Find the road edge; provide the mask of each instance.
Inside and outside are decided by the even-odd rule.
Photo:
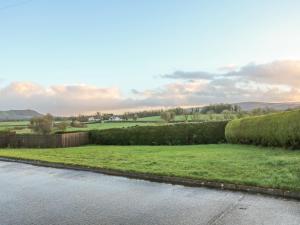
[[[228,183],[211,181],[198,180],[187,178],[176,177],[170,176],[163,176],[151,174],[134,172],[109,169],[90,167],[75,165],[49,162],[38,160],[21,159],[17,158],[9,157],[0,157],[0,161],[9,162],[13,162],[45,167],[76,170],[85,171],[104,174],[108,175],[119,176],[135,179],[145,180],[155,182],[172,184],[176,185],[180,185],[192,187],[204,187],[225,190],[245,192],[255,194],[260,194],[291,199],[300,200],[300,192],[278,189],[261,187]]]

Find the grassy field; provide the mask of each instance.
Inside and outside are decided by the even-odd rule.
[[[111,123],[97,123],[87,124],[87,126],[83,128],[77,128],[71,127],[69,126],[66,131],[77,131],[98,130],[114,128],[119,128],[137,126],[149,126],[160,125],[160,123],[151,123],[127,122],[115,122]],[[32,130],[28,128],[29,122],[30,121],[17,121],[15,122],[0,122],[0,131],[8,130],[12,131],[16,131],[19,134],[25,134],[32,133]]]
[[[99,130],[115,128],[123,128],[135,126],[150,126],[159,125],[156,123],[150,123],[126,122],[113,122],[109,123],[109,122],[107,123],[97,123],[87,124],[87,127],[81,128],[68,127],[67,130],[68,131],[77,131],[94,130]]]
[[[5,122],[7,121],[4,121],[0,122],[0,130],[3,130],[16,127],[27,127],[25,126],[29,125],[29,121],[11,121]]]
[[[295,151],[240,145],[221,144],[217,145],[172,146],[91,146],[62,149],[24,149],[20,150],[14,149],[0,149],[0,157],[10,157],[26,159],[40,160],[50,162],[78,165],[134,172],[140,172],[160,175],[164,175],[226,182],[267,187],[280,188],[300,191],[300,151]]]
[[[8,122],[0,122],[0,131],[4,131],[9,130],[16,131],[18,133],[29,133],[32,131],[26,127],[29,125],[29,121],[10,121]]]
[[[150,116],[152,117],[148,117],[138,118],[137,121],[144,121],[163,122],[163,120],[159,117],[161,116]],[[199,114],[198,120],[211,120],[210,115],[206,114]],[[221,114],[213,114],[211,115],[213,120],[224,120],[224,116]],[[178,115],[175,117],[175,121],[185,121],[185,116],[183,115]],[[192,115],[189,115],[188,118],[189,122],[190,121],[194,120]],[[234,114],[233,116],[235,116]]]
[[[0,127],[15,126],[22,126],[29,125],[29,121],[3,121],[1,122],[0,123]]]

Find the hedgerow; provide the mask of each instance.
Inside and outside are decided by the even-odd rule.
[[[230,143],[252,144],[257,145],[270,146],[292,148],[300,148],[300,110],[296,110],[294,111],[284,112],[265,115],[240,119],[233,120],[228,123],[226,127],[225,132],[226,140]]]
[[[143,126],[124,128],[118,128],[103,130],[96,130],[90,131],[90,143],[94,144],[107,145],[178,145],[201,144],[205,144],[220,143],[225,141],[225,127],[228,121],[215,121],[213,122],[194,123],[184,124],[179,124],[160,126]]]

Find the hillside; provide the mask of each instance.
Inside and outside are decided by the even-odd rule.
[[[41,116],[43,115],[33,110],[9,110],[7,111],[0,111],[0,121],[18,120],[28,120],[32,118],[33,117]]]

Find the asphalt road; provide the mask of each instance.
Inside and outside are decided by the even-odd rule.
[[[300,225],[300,201],[279,199],[258,195],[252,195],[238,192],[222,191],[203,188],[193,188],[110,176],[87,172],[39,167],[24,164],[5,162],[0,162],[0,225],[136,225],[170,225],[259,225]]]

